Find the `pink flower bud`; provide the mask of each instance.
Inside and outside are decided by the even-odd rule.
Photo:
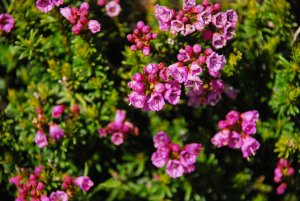
[[[140,21],[138,22],[136,27],[140,30],[142,30],[145,24],[143,21]]]

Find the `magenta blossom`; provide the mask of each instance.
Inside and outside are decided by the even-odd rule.
[[[64,130],[57,125],[58,124],[52,123],[51,123],[49,127],[49,135],[56,141],[64,137]]]
[[[105,7],[107,15],[110,17],[114,17],[118,16],[121,11],[121,6],[119,5],[120,4],[114,1],[110,1],[112,2],[107,3]]]
[[[184,168],[180,161],[176,160],[169,160],[167,165],[166,172],[169,176],[173,178],[177,178],[183,175],[184,172]]]
[[[63,191],[59,191],[59,190],[55,192],[52,192],[50,196],[50,201],[68,201],[68,197],[66,193]]]
[[[247,158],[253,155],[255,155],[255,152],[259,149],[260,145],[260,144],[256,139],[251,137],[247,135],[243,138],[242,139],[242,144],[241,148],[242,152],[244,158]]]
[[[6,13],[2,14],[0,14],[0,31],[3,31],[8,33],[11,32],[14,27],[14,22],[15,24],[14,18],[10,15]]]
[[[53,118],[57,118],[56,119],[60,118],[65,109],[65,106],[63,105],[59,105],[55,106],[52,110],[52,114],[51,112]]]
[[[153,153],[151,157],[151,162],[152,160],[153,165],[159,168],[161,168],[166,164],[169,159],[169,154],[170,152],[168,148],[166,147],[159,147],[156,152]]]
[[[96,20],[90,20],[88,23],[88,27],[91,31],[92,33],[96,33],[100,31],[101,30],[101,26],[99,22]]]
[[[113,143],[114,144],[118,146],[124,143],[124,137],[123,133],[119,132],[115,132],[117,133],[112,134],[111,140]]]
[[[81,188],[84,191],[89,191],[89,190],[93,185],[94,187],[94,183],[93,182],[89,177],[85,176],[80,176],[76,178],[75,178],[73,182],[74,182],[74,184]]]
[[[169,137],[165,132],[161,131],[159,132],[153,137],[154,145],[155,148],[164,147],[168,146],[170,142],[170,138]]]
[[[280,184],[277,188],[276,191],[276,193],[279,195],[281,195],[285,193],[287,186],[287,184],[285,183]]]
[[[45,13],[46,13],[52,10],[54,6],[54,5],[52,1],[53,0],[37,0],[36,3],[36,7],[41,11]]]
[[[55,6],[59,6],[63,4],[64,2],[64,0],[52,0],[52,1]]]
[[[36,134],[35,138],[35,142],[38,146],[39,148],[43,148],[47,146],[48,144],[47,138],[43,131],[39,130]]]

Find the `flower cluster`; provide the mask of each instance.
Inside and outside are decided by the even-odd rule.
[[[44,131],[46,129],[44,128],[49,128],[49,135],[54,141],[54,142],[64,137],[64,130],[57,124],[53,122],[48,123],[47,119],[43,113],[41,108],[38,108],[37,112],[38,114],[37,118],[34,121],[38,129],[38,130],[35,137],[35,142],[38,146],[39,148],[43,148],[47,146],[48,144],[48,140],[46,135]],[[55,119],[59,119],[62,115],[66,108],[64,105],[58,105],[52,108],[52,117]],[[74,105],[71,111],[70,112],[73,117],[78,115],[80,111],[78,105]]]
[[[98,0],[97,3],[97,5],[101,6],[105,6],[106,12],[108,16],[112,18],[118,16],[121,11],[121,7],[119,3],[119,0],[114,0],[110,1],[104,0]]]
[[[99,22],[96,20],[90,20],[88,19],[89,11],[89,5],[87,2],[83,2],[80,6],[79,9],[75,7],[72,8],[66,7],[60,9],[60,13],[72,24],[72,33],[76,35],[80,34],[81,31],[87,28],[93,33],[96,33],[100,31],[101,30],[101,26]]]
[[[151,33],[150,30],[150,26],[146,25],[145,24],[143,21],[139,21],[137,24],[136,28],[134,29],[133,34],[128,34],[127,37],[128,41],[135,44],[130,47],[132,51],[142,50],[142,51],[145,56],[149,56],[150,54],[150,41],[156,39],[157,37],[157,33]]]
[[[289,162],[283,158],[280,158],[277,164],[277,166],[274,171],[274,182],[279,183],[281,183],[277,188],[276,190],[277,194],[281,195],[285,193],[287,187],[287,183],[285,182],[283,182],[283,180],[285,177],[289,177],[293,175],[295,172],[294,168],[293,168]]]
[[[158,64],[148,64],[144,69],[144,73],[137,73],[132,76],[132,81],[127,84],[134,91],[129,94],[128,101],[135,107],[150,111],[158,111],[162,109],[165,105],[165,100],[169,102],[170,104],[175,105],[179,103],[181,92],[180,85],[178,81],[169,79],[170,75],[169,69],[162,63]]]
[[[63,4],[64,2],[64,0],[37,0],[36,3],[36,7],[42,12],[46,13],[50,11],[55,7],[57,7]]]
[[[168,135],[165,132],[161,131],[155,135],[153,139],[154,143],[154,147],[158,149],[152,154],[151,160],[154,166],[161,168],[166,164],[166,172],[170,177],[175,178],[182,176],[185,173],[192,173],[195,169],[195,164],[197,156],[199,155],[203,145],[197,143],[187,144],[183,147],[180,147],[178,144],[172,143]]]
[[[41,165],[35,168],[34,172],[28,175],[28,171],[23,169],[21,169],[20,174],[14,177],[10,178],[10,183],[15,185],[18,189],[18,196],[15,201],[27,201],[28,199],[31,201],[68,201],[68,194],[65,192],[76,192],[74,186],[78,186],[80,188],[84,191],[88,191],[94,184],[90,178],[86,176],[81,176],[74,178],[67,176],[64,179],[62,186],[65,191],[58,190],[51,193],[49,197],[45,194],[44,190],[45,186],[43,182],[44,179],[41,174],[43,169]]]
[[[259,117],[259,113],[255,110],[246,112],[241,114],[234,110],[229,112],[226,116],[226,120],[222,120],[218,122],[218,127],[222,130],[216,134],[211,140],[212,144],[218,147],[228,146],[233,149],[241,149],[244,158],[248,158],[252,155],[255,155],[255,152],[260,148],[260,143],[256,139],[250,136],[256,133],[256,123]]]
[[[209,48],[204,50],[202,48],[198,43],[194,45],[186,45],[184,49],[180,49],[177,58],[179,62],[169,66],[170,72],[172,77],[180,83],[183,83],[187,90],[186,94],[189,98],[188,105],[196,107],[202,104],[208,105],[206,104],[214,105],[220,100],[224,87],[222,80],[220,78],[221,72],[226,62],[224,55],[220,55]]]
[[[136,137],[139,133],[139,132],[138,128],[134,126],[131,122],[127,121],[125,121],[126,116],[126,112],[122,110],[117,110],[114,120],[115,121],[110,122],[108,125],[103,128],[98,129],[98,132],[100,136],[105,137],[109,134],[113,135],[112,136],[111,139],[112,143],[118,146],[124,143],[124,139],[126,138],[129,133],[133,133]]]
[[[219,49],[225,46],[227,41],[228,40],[232,39],[235,33],[235,29],[238,18],[237,13],[233,10],[228,10],[225,12],[220,12],[220,4],[216,4],[210,5],[207,0],[204,0],[201,5],[196,5],[196,0],[183,0],[183,10],[176,11],[167,7],[163,6],[155,5],[155,15],[157,19],[159,24],[159,28],[163,31],[169,30],[172,34],[176,35],[180,33],[185,36],[190,34],[196,31],[203,32],[203,37],[207,40],[211,40],[213,48]]]
[[[16,199],[16,201],[27,201],[27,198],[31,198],[29,199],[37,201],[42,200],[47,197],[44,193],[44,190],[45,186],[41,179],[42,166],[38,166],[30,175],[23,174],[26,171],[21,171],[22,174],[19,174],[16,176],[9,179],[10,184],[14,184],[17,187],[18,191],[18,195]]]
[[[14,19],[10,14],[4,13],[5,14],[0,14],[0,31],[6,32],[7,33],[11,32],[14,27],[14,23],[15,23]]]

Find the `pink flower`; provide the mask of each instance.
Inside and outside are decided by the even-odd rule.
[[[144,69],[145,73],[150,74],[156,74],[158,72],[158,68],[157,64],[153,64],[151,63],[147,65]]]
[[[50,199],[45,195],[41,195],[40,200],[41,201],[50,201]]]
[[[39,176],[41,173],[43,169],[43,167],[44,166],[40,165],[36,167],[34,171],[34,175],[37,177],[39,177]]]
[[[37,0],[36,5],[37,8],[41,11],[45,13],[46,13],[52,10],[54,6],[53,2],[51,1],[53,0]]]
[[[126,117],[126,112],[123,110],[117,110],[115,116],[113,123],[114,129],[118,130],[119,129],[121,128]]]
[[[249,135],[257,133],[256,132],[256,124],[254,123],[243,122],[242,124],[242,128],[243,132]]]
[[[228,129],[224,129],[222,130],[216,134],[214,136],[211,140],[212,144],[213,144],[218,147],[220,147],[227,146],[230,138],[230,131]]]
[[[59,190],[55,192],[52,192],[50,196],[50,201],[68,201],[68,197],[66,193],[63,191],[59,191]]]
[[[83,24],[78,21],[72,28],[72,33],[75,35],[81,34],[80,33],[83,29],[84,28],[84,24]]]
[[[59,105],[55,106],[52,110],[52,117],[57,119],[60,118],[65,109],[65,106],[63,105]]]
[[[83,2],[82,4],[81,2],[80,9],[81,14],[84,13],[82,14],[87,15],[90,7],[88,3],[87,2]]]
[[[169,66],[170,73],[173,78],[180,83],[183,83],[187,81],[188,73],[188,67],[186,66],[182,66],[182,63],[178,62],[178,63],[173,64]]]
[[[179,32],[184,31],[184,29],[185,27],[183,22],[178,20],[172,20],[171,23],[171,31],[174,35],[175,34]]]
[[[107,0],[98,0],[97,3],[97,5],[101,6],[105,6],[107,2],[105,1]]]
[[[50,125],[49,130],[49,134],[55,141],[60,139],[61,138],[65,137],[64,136],[64,130],[60,128],[57,124],[53,123],[51,124]]]
[[[14,22],[15,22],[13,17],[10,15],[6,13],[2,14],[0,14],[0,32],[1,30],[8,33],[11,32],[11,31],[14,27]]]
[[[238,16],[236,12],[237,11],[232,10],[228,10],[227,12],[226,10],[227,18],[227,22],[232,24],[236,24],[238,20]]]
[[[107,14],[110,17],[114,17],[118,16],[121,11],[121,8],[119,4],[114,1],[109,2],[106,6],[105,6]]]
[[[223,32],[223,36],[226,40],[230,40],[234,37],[235,33],[235,25],[233,24],[228,24],[230,25],[226,25]]]
[[[226,118],[228,125],[233,125],[237,123],[239,119],[240,114],[238,114],[240,113],[234,110],[230,111],[228,114],[227,112]]]
[[[199,155],[199,154],[202,149],[202,145],[197,143],[190,143],[192,144],[188,144],[184,146],[184,149],[188,152],[194,155]]]
[[[96,20],[90,20],[88,23],[88,27],[91,31],[92,33],[96,33],[100,31],[101,27],[100,23]]]
[[[207,67],[209,71],[209,74],[213,77],[217,77],[221,76],[220,72],[223,68],[226,63],[226,60],[224,56],[223,55],[219,55],[215,52],[213,52],[207,57],[206,61]]]
[[[183,175],[184,171],[184,167],[183,166],[179,160],[169,160],[167,166],[166,172],[169,176],[173,178],[177,178]]]
[[[260,143],[255,139],[247,135],[246,136],[242,138],[242,143],[241,150],[244,158],[247,158],[253,155],[255,155],[255,152],[259,149],[260,145]]]
[[[156,152],[153,153],[151,157],[152,164],[157,167],[160,168],[161,168],[166,164],[169,159],[169,149],[165,147],[159,147]]]
[[[55,6],[59,6],[63,4],[64,2],[64,0],[52,0],[52,1]]]
[[[38,146],[39,148],[43,148],[47,146],[48,144],[47,138],[43,131],[39,130],[36,134],[35,138],[35,142]]]
[[[65,17],[69,22],[71,22],[72,24],[75,23],[75,19],[72,13],[72,10],[68,7],[63,7],[65,8],[60,8],[60,12],[64,18]]]
[[[190,173],[194,171],[195,169],[195,165],[191,164],[193,165],[184,166],[184,173]]]
[[[206,9],[206,10],[201,13],[197,15],[197,21],[200,23],[204,23],[202,24],[207,25],[211,22],[212,16],[210,12],[208,12],[210,11]]]
[[[21,187],[21,183],[22,179],[23,179],[21,175],[16,175],[18,176],[12,177],[9,179],[9,183],[12,184],[16,185],[17,187]]]
[[[131,92],[129,95],[128,100],[130,103],[131,104],[135,107],[138,108],[143,108],[146,100],[146,95],[139,93],[135,92]]]
[[[183,150],[180,154],[180,161],[182,165],[186,167],[190,165],[192,165],[196,162],[196,158],[197,156],[185,150]]]
[[[165,105],[165,101],[162,95],[163,94],[155,93],[155,92],[151,94],[150,97],[147,102],[148,104],[149,109],[152,111],[157,111],[161,110],[164,106]]]
[[[253,111],[249,111],[241,114],[241,117],[244,122],[251,122],[256,123],[258,121],[259,115],[258,111],[254,110]]]
[[[155,17],[158,19],[159,27],[162,31],[165,31],[169,29],[171,25],[171,22],[174,17],[175,13],[175,11],[164,6],[160,6],[156,4],[155,7]]]
[[[242,143],[242,138],[240,134],[235,131],[232,131],[228,142],[228,147],[229,147],[233,149],[237,149],[241,148],[243,141]]]
[[[218,125],[219,129],[223,129],[227,127],[228,125],[229,127],[229,122],[226,120],[220,120],[218,123]]]
[[[82,190],[87,192],[93,185],[94,187],[94,183],[93,182],[89,177],[85,176],[82,176],[75,178],[73,182],[75,182],[73,183],[82,189]]]
[[[170,138],[169,137],[165,132],[161,131],[159,131],[153,138],[154,143],[154,147],[157,148],[162,147],[166,147],[168,146],[170,142]]]
[[[164,96],[164,97],[170,104],[175,105],[179,103],[181,94],[181,89],[179,83],[175,81],[170,81],[165,84],[165,86],[166,90]]]
[[[196,29],[194,25],[190,24],[186,24],[183,31],[181,31],[181,34],[184,36],[186,36],[194,32],[195,32]]]
[[[112,136],[111,140],[113,143],[114,144],[118,146],[124,143],[124,134],[120,132],[115,132]]]
[[[196,6],[196,1],[194,0],[183,0],[183,9],[186,10],[187,10],[195,6]]]
[[[285,193],[287,186],[287,184],[285,183],[283,183],[277,187],[276,192],[278,195],[281,195]]]
[[[277,183],[281,182],[282,181],[282,177],[284,176],[280,167],[276,167],[274,171],[274,182]]]
[[[135,91],[135,92],[142,93],[145,89],[145,85],[141,82],[136,81],[132,80],[132,81],[128,83],[128,87],[129,87]]]
[[[64,189],[68,189],[73,182],[73,178],[72,177],[67,175],[68,176],[65,176],[63,181],[62,186]]]
[[[212,17],[212,23],[217,27],[215,28],[221,29],[225,27],[227,20],[227,14],[222,12],[220,12],[218,13]]]
[[[225,37],[224,39],[224,36],[218,33],[214,33],[213,36],[212,40],[212,44],[215,49],[220,49],[226,46],[227,41]]]

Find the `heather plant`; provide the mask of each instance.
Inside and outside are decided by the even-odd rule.
[[[300,78],[300,59],[298,2],[285,0],[244,0],[228,1],[162,0],[158,1],[94,0],[79,1],[61,0],[26,0],[22,1],[4,0],[0,2],[0,138],[0,196],[2,200],[35,201],[80,200],[243,200],[261,201],[266,200],[287,200],[296,201],[300,192],[299,182],[300,144],[299,132]]]

